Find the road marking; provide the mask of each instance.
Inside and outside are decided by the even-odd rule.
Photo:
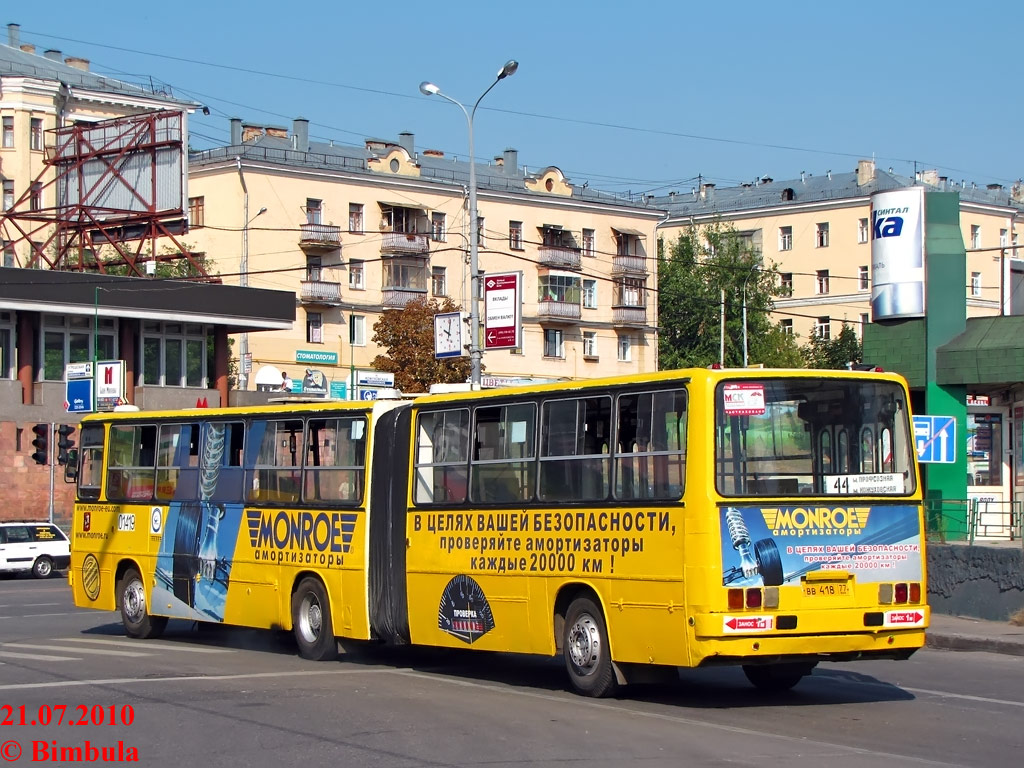
[[[1019,707],[1024,707],[1024,702],[998,699],[987,697],[923,689],[912,688],[904,686],[900,686],[901,689],[912,693],[929,695],[941,698],[961,699],[963,700]]]
[[[107,685],[122,685],[167,682],[171,683],[197,681],[195,682],[265,679],[288,677],[328,676],[347,675],[359,675],[381,673],[383,670],[371,669],[347,669],[343,670],[318,670],[236,674],[232,675],[206,675],[103,679],[83,680],[65,680],[45,682],[0,685],[0,691],[92,686]],[[388,669],[382,672],[389,673]]]
[[[153,655],[148,653],[105,649],[79,648],[70,648],[53,645],[46,645],[23,643],[3,643],[2,646],[6,648],[17,648],[32,649],[100,655],[106,655],[124,657],[145,657]]]
[[[89,643],[120,646],[126,646],[148,650],[168,650],[192,653],[209,653],[213,654],[238,652],[234,649],[213,648],[190,646],[183,643],[161,643],[143,640],[95,638],[60,638],[58,642]]]
[[[29,614],[14,616],[0,616],[0,619],[13,619],[20,618],[45,617],[79,615],[88,612],[88,609],[79,610],[70,612],[52,613]]]
[[[22,653],[0,649],[0,656],[7,658],[12,658],[45,661],[81,661],[81,658],[61,656],[53,656],[41,654],[34,654]]]

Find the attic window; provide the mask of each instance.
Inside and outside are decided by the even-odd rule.
[[[786,188],[782,190],[781,197],[782,201],[791,201],[795,199],[795,192],[793,188]]]
[[[400,166],[400,161],[396,158],[392,158],[390,162],[390,170],[395,173],[399,172]]]
[[[546,191],[550,192],[552,191],[554,186],[553,181],[550,177],[545,181],[545,187]]]

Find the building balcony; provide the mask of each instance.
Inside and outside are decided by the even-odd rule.
[[[634,274],[647,274],[646,260],[644,256],[630,255],[617,255],[612,258],[611,275]]]
[[[327,251],[336,250],[342,248],[341,235],[341,227],[327,224],[311,223],[305,223],[300,226],[300,247],[306,250],[314,250]]]
[[[542,301],[538,303],[537,315],[539,319],[549,321],[572,323],[580,321],[581,317],[581,305],[577,302],[547,301]]]
[[[417,289],[398,287],[386,287],[382,289],[382,304],[385,309],[402,309],[411,301],[422,298],[426,296],[426,291]]]
[[[572,270],[581,270],[581,257],[579,249],[557,246],[545,246],[538,247],[538,265],[543,267]]]
[[[429,253],[428,236],[424,234],[397,232],[381,232],[381,253],[395,253],[419,255],[426,257]]]
[[[629,326],[638,325],[645,325],[647,322],[645,307],[622,306],[617,306],[613,308],[613,317],[612,321],[614,325],[625,325]]]
[[[341,283],[316,280],[303,280],[300,284],[299,300],[303,304],[333,306],[339,306],[341,302]]]

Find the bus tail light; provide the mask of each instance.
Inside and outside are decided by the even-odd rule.
[[[879,585],[879,604],[891,604],[893,601],[893,584],[883,583]]]
[[[744,605],[744,589],[730,588],[728,591],[728,608],[731,610],[741,610]]]
[[[746,590],[746,608],[760,608],[762,605],[762,591],[758,588],[750,588]]]
[[[777,609],[779,606],[779,592],[778,587],[766,587],[764,590],[764,607],[767,609]]]
[[[895,585],[895,603],[899,604],[908,602],[909,593],[908,584],[906,583],[899,583]]]
[[[921,603],[921,583],[911,583],[909,586],[909,602],[914,603]]]

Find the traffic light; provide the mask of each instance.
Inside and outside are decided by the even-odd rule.
[[[76,430],[73,425],[62,424],[57,427],[57,460],[59,464],[64,465],[68,463],[69,457],[69,452],[75,445],[75,441],[69,436]]]
[[[36,450],[31,454],[32,458],[37,464],[44,465],[49,465],[49,437],[51,428],[50,424],[39,423],[32,427],[32,431],[36,436],[31,443]]]

